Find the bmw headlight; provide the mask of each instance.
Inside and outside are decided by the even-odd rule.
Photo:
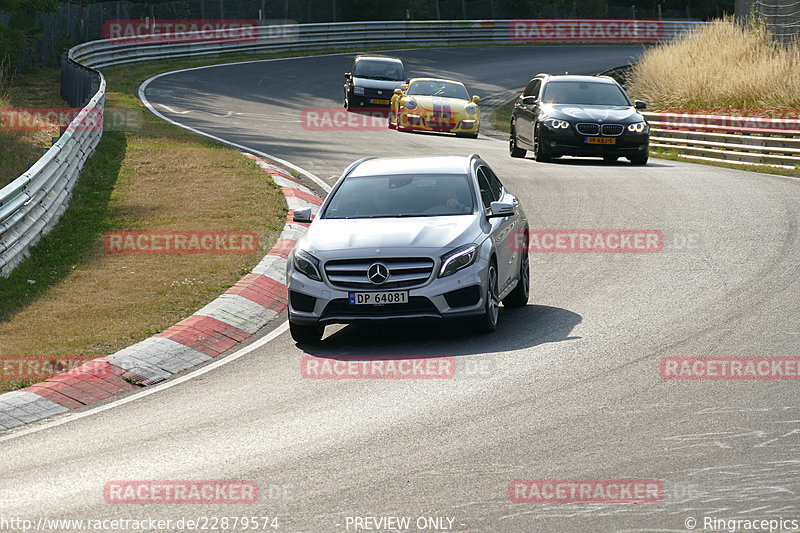
[[[460,270],[469,266],[475,262],[478,254],[476,243],[459,247],[441,256],[441,265],[439,277],[444,277],[452,274]]]
[[[411,110],[412,110],[416,109],[417,105],[417,104],[413,98],[409,99],[407,99],[404,104],[405,108]]]
[[[628,125],[627,130],[634,133],[644,133],[649,131],[649,127],[647,123],[643,122],[639,122]]]
[[[354,86],[353,91],[354,94],[359,95],[364,95],[364,87],[356,86]]]
[[[476,114],[478,110],[478,106],[474,103],[470,103],[465,106],[465,110],[468,114],[472,115]]]
[[[319,269],[319,260],[312,255],[302,250],[295,250],[293,259],[294,269],[313,280],[322,281]]]
[[[549,119],[544,122],[551,128],[554,129],[568,129],[570,126],[569,122],[561,120],[555,119]]]

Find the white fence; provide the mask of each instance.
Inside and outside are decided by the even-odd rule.
[[[688,158],[702,160],[754,165],[764,165],[782,168],[800,168],[800,118],[770,118],[758,116],[728,116],[673,113],[643,113],[651,125],[650,146],[680,153]]]

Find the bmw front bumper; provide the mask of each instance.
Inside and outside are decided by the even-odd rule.
[[[554,130],[543,126],[540,132],[540,142],[544,143],[548,151],[553,155],[592,156],[600,157],[610,155],[622,157],[635,156],[641,154],[647,154],[649,149],[649,134],[644,133],[640,134],[625,131],[622,135],[607,138],[614,139],[614,144],[591,144],[587,142],[587,138],[597,138],[601,136],[590,136],[582,135],[572,129],[566,129]]]

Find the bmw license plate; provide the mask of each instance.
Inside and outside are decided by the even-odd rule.
[[[379,99],[371,98],[369,103],[385,105],[389,105],[390,104],[390,100],[386,99]]]
[[[408,303],[408,291],[388,291],[384,292],[349,292],[349,303],[356,305],[373,305],[396,304]]]
[[[584,141],[588,144],[592,144],[611,145],[615,144],[616,139],[613,137],[586,137]]]

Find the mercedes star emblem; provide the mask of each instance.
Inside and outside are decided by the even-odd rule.
[[[389,272],[387,266],[381,263],[373,263],[369,268],[367,272],[368,279],[374,284],[379,285],[385,283],[389,276]]]

